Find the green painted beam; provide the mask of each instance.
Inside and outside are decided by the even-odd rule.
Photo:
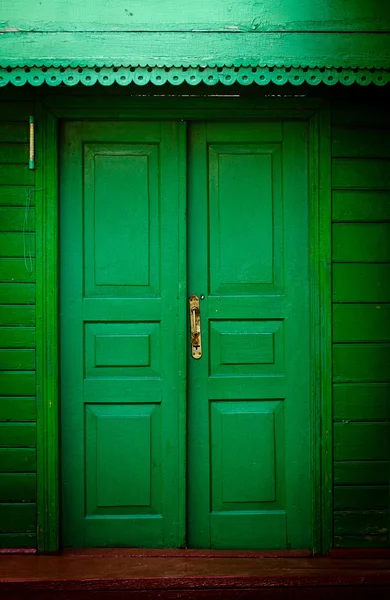
[[[35,304],[35,284],[30,284],[14,283],[0,283],[0,304],[13,305],[25,305],[23,304],[31,305]]]
[[[351,509],[355,510],[363,510],[387,509],[389,504],[389,489],[388,485],[374,486],[369,486],[358,485],[354,486],[335,486],[334,493],[334,510],[341,510]]]
[[[36,445],[36,423],[0,423],[0,447],[22,447],[34,448]]]
[[[0,143],[0,162],[4,163],[17,164],[25,164],[28,160],[28,145],[26,144],[15,143],[11,144]],[[1,137],[0,140],[2,142]]]
[[[3,394],[9,396],[34,396],[36,392],[36,381],[35,372],[21,371],[0,371],[0,388]],[[1,439],[0,444],[3,445],[8,445]]]
[[[375,100],[375,105],[373,105],[373,101],[368,98],[352,104],[350,100],[346,99],[341,100],[332,103],[331,119],[333,127],[351,127],[360,129],[363,128],[370,130],[374,128],[390,129],[390,115],[387,109],[386,98]]]
[[[390,160],[386,159],[352,158],[335,158],[332,162],[332,184],[334,189],[348,189],[353,188],[357,189],[382,190],[390,190]]]
[[[37,494],[36,491],[36,473],[0,473],[0,502],[35,502]]]
[[[0,548],[9,549],[9,548],[22,549],[36,549],[36,539],[37,537],[35,533],[0,533]]]
[[[386,420],[390,419],[390,382],[383,383],[352,383],[334,384],[333,389],[333,416],[335,420],[364,421]]]
[[[334,481],[335,485],[349,485],[353,486],[364,485],[388,485],[389,481],[389,461],[385,460],[380,461],[364,460],[359,461],[336,461],[334,464]]]
[[[356,511],[352,512],[335,512],[335,535],[338,536],[344,535],[367,536],[374,536],[387,534],[388,518],[388,511]]]
[[[333,342],[386,342],[390,341],[390,304],[333,304]]]
[[[26,256],[33,257],[35,256],[35,234],[28,232],[24,233],[4,232],[0,232],[0,257],[22,257]]]
[[[13,258],[0,258],[0,282],[35,282],[35,259]]]
[[[23,185],[32,185],[34,182],[34,171],[28,169],[27,161],[26,164],[0,164],[0,184]]]
[[[334,454],[335,460],[388,460],[390,447],[390,424],[385,422],[379,422],[359,423],[346,421],[334,424]]]
[[[332,127],[332,156],[350,158],[354,157],[359,158],[390,158],[390,148],[387,142],[388,137],[390,132],[383,129],[369,129],[365,127],[356,128],[340,127]]]
[[[0,327],[0,348],[35,348],[35,328],[31,327]]]
[[[36,448],[0,448],[0,461],[2,472],[7,472],[36,473]]]
[[[29,131],[27,117],[25,121],[16,121],[14,117],[14,119],[8,119],[0,122],[0,141],[2,144],[7,143],[16,143],[20,144],[27,143],[29,138]]]
[[[2,50],[1,67],[32,66],[101,66],[113,64],[117,66],[213,66],[288,66],[374,68],[390,69],[390,48],[387,35],[368,33],[339,33],[335,34],[311,33],[238,33],[233,29],[233,33],[207,33],[149,32],[127,33],[117,32],[103,33],[90,32],[76,33],[59,32],[53,33],[3,33],[2,38]]]
[[[352,190],[333,191],[332,212],[332,217],[334,222],[373,222],[390,221],[390,196],[389,191],[366,191]]]
[[[32,503],[5,503],[0,505],[0,533],[35,533],[36,521],[36,505]]]
[[[0,186],[0,205],[13,206],[26,206],[26,201],[30,200],[30,206],[35,206],[35,195],[33,192],[33,188],[28,186],[15,186],[9,185],[5,184]],[[25,123],[23,127],[26,127]]]
[[[0,368],[7,371],[30,371],[35,369],[35,350],[31,349],[10,349],[0,349]]]
[[[3,31],[132,31],[141,30],[168,31],[281,31],[390,31],[390,6],[382,0],[356,0],[345,2],[345,0],[309,0],[279,0],[256,2],[249,0],[234,0],[228,3],[224,0],[214,0],[209,3],[197,0],[134,0],[130,3],[124,0],[108,3],[101,0],[84,0],[82,11],[70,0],[42,0],[37,3],[30,3],[25,0],[3,0],[2,7]]]
[[[35,421],[36,417],[36,401],[34,397],[0,397],[0,421],[15,421],[19,422],[24,421]],[[2,468],[0,461],[0,473]]]
[[[0,323],[4,326],[33,326],[35,323],[35,306],[31,305],[0,305]],[[1,267],[1,260],[0,262],[0,269]]]
[[[35,209],[31,208],[26,212],[26,206],[20,207],[8,207],[0,207],[0,230],[8,232],[23,232],[27,231],[30,232],[35,230]],[[12,178],[12,171],[11,167],[22,168],[24,172],[26,167],[18,165],[0,165],[3,169],[4,178],[9,182]],[[25,205],[28,201],[28,191],[24,190],[25,194]]]
[[[332,258],[334,262],[375,263],[386,262],[390,262],[390,223],[361,223],[357,224],[347,223],[338,223],[333,225],[332,230]]]
[[[390,352],[390,344],[338,344],[333,344],[333,378],[335,383],[360,382],[387,382],[389,378]]]
[[[335,263],[332,268],[333,284],[333,301],[338,302],[361,303],[370,302],[380,304],[390,302],[390,264],[348,263]]]

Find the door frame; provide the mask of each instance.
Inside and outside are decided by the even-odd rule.
[[[38,552],[58,552],[60,548],[60,505],[59,350],[59,221],[59,120],[137,120],[231,120],[296,119],[309,121],[309,151],[308,155],[310,230],[310,272],[311,412],[312,449],[311,456],[312,488],[312,552],[326,554],[332,546],[333,527],[332,376],[331,265],[331,182],[330,111],[328,103],[316,98],[288,97],[197,97],[140,97],[121,94],[116,96],[95,92],[91,108],[91,93],[80,96],[69,93],[53,93],[38,97],[35,104],[36,120],[36,273],[37,433],[37,544]]]

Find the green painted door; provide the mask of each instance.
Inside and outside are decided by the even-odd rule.
[[[185,289],[179,286],[185,279],[185,240],[183,234],[185,188],[182,170],[185,141],[183,124],[151,122],[70,123],[64,125],[62,133],[61,222],[61,357],[63,544],[75,547],[112,546],[179,546],[184,543],[184,431],[180,430],[185,399]]]
[[[226,548],[311,548],[310,342],[309,331],[309,228],[306,123],[277,121],[258,123],[211,123],[187,125],[188,146],[183,123],[67,123],[62,135],[61,246],[63,537],[66,546],[178,546]],[[190,353],[187,298],[194,293],[200,297],[203,358],[193,360]],[[187,205],[187,241],[184,222]],[[185,267],[186,240],[188,276]]]
[[[309,236],[307,150],[306,124],[298,122],[195,124],[190,139],[189,170],[189,293],[205,297],[201,302],[203,358],[189,361],[188,407],[189,440],[188,471],[188,541],[190,546],[225,548],[311,548],[309,366],[309,297],[308,292]]]

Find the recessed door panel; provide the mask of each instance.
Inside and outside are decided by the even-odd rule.
[[[160,418],[161,408],[155,405],[123,405],[87,404],[85,408],[85,423],[86,515],[86,519],[97,515],[118,516],[157,514],[161,516],[161,422]],[[128,450],[131,442],[131,451]]]
[[[274,214],[280,212],[281,193],[279,188],[281,163],[280,145],[238,144],[231,145],[210,144],[208,148],[209,183],[209,198],[210,272],[210,294],[243,293],[254,293],[265,287],[275,286],[280,278],[280,267],[282,251],[280,231],[273,228]]]
[[[218,320],[212,319],[210,323],[210,375],[238,376],[243,375],[267,375],[271,373],[284,377],[285,350],[284,345],[284,325],[282,320],[275,321],[269,320]]]
[[[152,293],[161,295],[160,280],[161,257],[160,250],[159,169],[160,169],[158,144],[120,143],[95,143],[83,144],[84,183],[84,235],[85,257],[84,269],[85,285],[85,297],[105,296],[112,294],[116,297]]]
[[[212,508],[214,513],[264,509],[266,504],[268,509],[274,508],[277,503],[282,507],[283,501],[283,489],[277,487],[283,476],[283,401],[250,401],[240,402],[234,401],[224,402],[211,403],[211,438]]]

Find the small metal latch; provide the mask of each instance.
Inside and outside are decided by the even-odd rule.
[[[191,341],[192,357],[195,359],[200,359],[202,355],[201,335],[200,312],[200,307],[199,300],[198,296],[194,295],[189,298],[190,321],[191,335]]]
[[[32,170],[35,168],[35,124],[34,117],[30,115],[29,122],[29,169]]]

